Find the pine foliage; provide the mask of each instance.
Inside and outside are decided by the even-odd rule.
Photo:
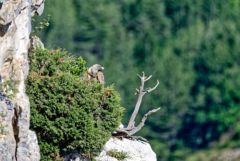
[[[97,153],[111,136],[111,134],[118,126],[122,117],[123,109],[120,104],[120,99],[119,94],[115,91],[113,87],[105,87],[101,84],[97,82],[88,81],[83,77],[85,70],[86,72],[85,62],[81,57],[77,58],[69,55],[66,51],[58,50],[49,51],[45,49],[37,49],[30,54],[30,71],[27,83],[27,93],[29,97],[31,106],[31,127],[37,134],[41,150],[41,160],[56,160],[69,151],[76,150],[80,152],[81,154],[91,158],[93,156]]]

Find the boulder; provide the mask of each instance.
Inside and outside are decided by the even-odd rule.
[[[98,157],[95,159],[98,161],[120,161],[118,160],[127,161],[157,161],[156,155],[152,149],[149,143],[138,140],[133,140],[125,138],[121,139],[115,138],[113,137],[106,143],[102,151]],[[125,156],[124,159],[119,159],[118,156],[121,155],[121,154]]]

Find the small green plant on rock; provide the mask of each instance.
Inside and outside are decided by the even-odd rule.
[[[86,71],[85,62],[81,57],[77,58],[69,55],[66,51],[58,50],[54,50],[50,51],[45,49],[37,49],[32,51],[29,56],[30,62],[30,71],[27,83],[27,93],[29,97],[31,106],[31,127],[37,134],[41,151],[41,160],[44,161],[57,160],[72,150],[76,150],[83,155],[92,158],[100,151],[102,147],[111,136],[111,133],[117,128],[120,123],[123,112],[123,108],[120,104],[120,98],[118,93],[111,86],[105,87],[100,83],[93,81],[89,81],[79,76],[83,75]]]
[[[32,20],[33,25],[33,29],[32,33],[35,34],[39,33],[41,31],[50,25],[49,20],[50,22],[50,15],[46,15],[48,16],[41,18],[43,17],[33,17]]]
[[[17,92],[17,87],[19,83],[19,81],[14,80],[11,78],[8,80],[3,81],[5,82],[0,82],[0,90],[1,94],[6,96],[7,97],[11,99],[14,97]]]
[[[5,125],[6,121],[4,121],[5,118],[7,114],[6,111],[1,111],[0,114],[0,138],[2,138],[6,136],[7,134],[8,136],[8,131],[6,127],[6,123]]]
[[[119,160],[120,161],[125,159],[129,157],[128,156],[126,152],[115,150],[117,149],[111,149],[113,150],[109,150],[107,153],[108,156],[113,157]]]

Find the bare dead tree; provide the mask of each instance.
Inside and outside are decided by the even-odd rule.
[[[143,117],[140,123],[136,126],[135,125],[135,120],[140,108],[142,101],[144,95],[153,91],[158,87],[159,83],[158,79],[157,82],[155,86],[151,88],[144,88],[144,83],[151,79],[152,75],[148,76],[147,77],[143,71],[142,76],[138,75],[138,76],[140,79],[141,83],[140,87],[136,89],[136,94],[138,94],[138,97],[134,110],[128,123],[128,125],[125,129],[124,127],[117,129],[116,133],[122,134],[124,135],[131,136],[138,132],[143,127],[148,116],[160,110],[160,107],[154,109],[147,112]]]

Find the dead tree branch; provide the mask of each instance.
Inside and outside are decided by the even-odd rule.
[[[153,91],[158,87],[159,83],[158,79],[157,82],[155,86],[151,88],[146,88],[145,90],[144,86],[145,82],[146,82],[151,79],[152,75],[151,75],[147,77],[143,71],[142,76],[138,75],[138,76],[140,79],[141,83],[140,87],[136,89],[136,94],[138,94],[138,96],[136,104],[133,112],[126,128],[119,128],[116,132],[121,135],[125,135],[130,136],[134,134],[139,131],[143,127],[148,116],[152,114],[153,113],[157,112],[160,108],[158,108],[151,110],[144,115],[140,123],[136,126],[135,125],[135,120],[140,108],[142,102],[143,96],[147,93],[149,93]]]
[[[153,113],[158,112],[156,111],[160,110],[160,108],[156,108],[156,109],[151,110],[144,115],[141,121],[138,126],[137,126],[131,130],[129,131],[128,135],[132,135],[136,133],[141,130],[144,125],[147,118],[147,117]]]
[[[152,88],[144,89],[144,83],[150,79],[151,79],[152,75],[151,75],[148,77],[146,77],[144,72],[143,71],[142,76],[138,75],[138,77],[139,77],[141,81],[141,84],[138,90],[137,88],[136,90],[138,94],[138,97],[137,102],[135,106],[134,111],[132,114],[128,124],[127,128],[131,128],[135,126],[135,119],[139,111],[143,96],[147,93],[149,93],[156,89],[159,84],[159,81],[157,81],[156,85]]]

